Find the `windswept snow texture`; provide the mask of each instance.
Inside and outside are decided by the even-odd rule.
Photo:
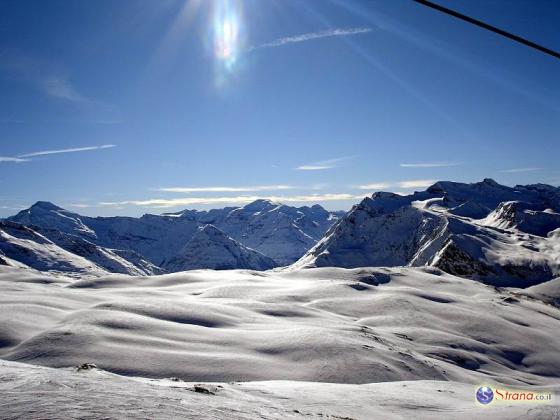
[[[88,217],[70,212],[47,202],[40,202],[8,219],[26,225],[39,227],[77,236],[104,248],[133,251],[137,255],[158,267],[178,255],[197,232],[199,228],[210,223],[241,244],[258,252],[274,260],[274,266],[292,264],[321,239],[330,226],[339,219],[340,212],[329,212],[318,205],[296,208],[265,200],[258,200],[243,207],[232,207],[207,211],[186,210],[182,212],[159,215],[145,215],[139,218],[127,217]]]
[[[192,383],[168,379],[158,380],[143,380],[139,378],[127,378],[99,370],[54,369],[17,363],[0,361],[0,411],[5,418],[37,418],[62,419],[85,418],[104,419],[108,418],[189,419],[325,419],[340,420],[363,419],[406,420],[411,418],[422,419],[451,419],[470,420],[478,418],[539,420],[558,418],[560,408],[557,401],[547,404],[494,404],[484,407],[473,401],[476,385],[428,380],[420,381],[365,384],[360,385],[281,381],[237,383]],[[535,388],[542,392],[555,392],[559,387]]]
[[[288,272],[226,271],[203,270],[147,277],[113,276],[75,280],[47,276],[15,268],[0,267],[0,359],[64,368],[90,362],[104,370],[123,375],[157,378],[176,377],[188,381],[257,381],[282,380],[362,384],[376,382],[422,380],[426,379],[470,383],[502,383],[520,387],[558,383],[560,376],[560,310],[549,302],[558,297],[557,279],[541,289],[500,289],[447,274],[435,268],[400,268],[356,269],[322,268]]]
[[[169,272],[174,272],[208,268],[217,270],[238,269],[267,270],[276,266],[274,260],[241,244],[228,236],[223,232],[211,225],[206,225],[199,228],[197,233],[193,237],[177,255],[163,265]]]
[[[324,238],[295,264],[293,268],[334,266],[348,268],[374,266],[434,266],[452,274],[480,280],[487,283],[502,286],[526,287],[552,279],[560,274],[560,189],[542,184],[512,187],[502,186],[489,178],[473,184],[438,182],[425,191],[405,196],[382,192],[376,193],[360,202],[338,223],[329,230]]]

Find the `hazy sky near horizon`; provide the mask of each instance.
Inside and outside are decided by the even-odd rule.
[[[560,60],[406,0],[385,1],[377,0],[98,0],[94,1],[48,0],[0,0],[0,218],[42,199],[69,209],[91,215],[128,215],[241,204],[263,196],[298,205],[319,203],[330,209],[347,209],[363,196],[377,190],[408,191],[422,189],[436,180],[477,181],[488,176],[508,185],[542,182],[560,186]],[[437,0],[442,4],[559,51],[560,47],[560,5],[557,1]]]

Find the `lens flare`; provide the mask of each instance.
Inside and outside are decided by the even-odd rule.
[[[238,62],[240,54],[242,50],[243,42],[242,6],[240,0],[216,0],[214,4],[213,21],[213,50],[217,68],[218,83],[222,83],[228,74],[232,73]]]

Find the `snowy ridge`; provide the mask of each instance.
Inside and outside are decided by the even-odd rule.
[[[67,211],[48,202],[40,202],[8,219],[26,225],[48,240],[51,250],[53,245],[83,259],[60,265],[61,271],[102,273],[111,272],[139,275],[200,268],[225,269],[241,268],[261,270],[292,264],[291,269],[306,267],[434,266],[453,274],[467,277],[495,285],[525,287],[547,281],[560,274],[559,236],[556,232],[560,229],[560,189],[542,184],[510,187],[501,185],[490,179],[470,184],[445,181],[437,182],[424,191],[404,196],[386,192],[378,192],[365,199],[344,216],[328,211],[317,205],[297,208],[266,200],[258,200],[243,207],[230,207],[205,211],[190,210],[160,215],[145,215],[139,218],[125,217],[86,217]],[[3,253],[4,265],[20,264],[41,270],[52,265],[40,263],[45,258],[26,259],[21,252]],[[57,251],[61,258],[68,262],[68,256]],[[39,240],[34,252],[44,243]]]
[[[244,207],[236,208],[224,212],[212,210],[198,219],[202,222],[212,224],[239,242],[274,259],[278,265],[286,265],[295,261],[320,240],[331,225],[338,220],[337,214],[329,212],[318,205],[297,208],[266,200],[258,200]]]
[[[329,212],[318,206],[296,208],[265,200],[258,200],[243,207],[231,207],[206,211],[185,210],[181,212],[158,215],[147,214],[139,218],[127,217],[87,217],[65,210],[48,202],[39,202],[7,220],[49,230],[44,233],[56,237],[60,236],[55,231],[81,238],[100,247],[129,251],[131,255],[125,255],[121,250],[118,255],[135,265],[139,264],[156,273],[157,267],[177,256],[198,231],[199,227],[211,224],[245,247],[250,248],[274,260],[273,266],[290,264],[299,258],[320,239],[328,228],[339,219],[339,213]],[[269,263],[262,264],[268,267]],[[146,260],[147,264],[140,260]]]
[[[354,207],[325,237],[295,264],[291,268],[332,266],[349,268],[371,266],[434,266],[453,274],[481,280],[495,285],[525,287],[549,280],[559,275],[560,253],[558,249],[558,235],[553,233],[560,225],[560,189],[549,186],[536,185],[509,187],[500,185],[492,180],[487,179],[479,183],[465,184],[450,182],[438,182],[424,191],[405,196],[382,192],[373,194]]]
[[[532,208],[537,206],[532,206],[528,203],[516,201],[503,202],[492,212],[487,217],[480,221],[481,225],[491,226],[503,229],[510,229],[528,233],[535,235],[546,237],[548,233],[560,227],[560,213],[555,212],[551,209],[547,209],[543,211]]]
[[[131,275],[149,275],[162,273],[164,271],[145,260],[139,256],[129,251],[112,250],[98,246],[80,237],[63,233],[57,230],[26,226],[11,221],[0,221],[0,252],[12,262],[7,265],[32,268],[43,271],[99,276],[113,272]]]
[[[72,253],[60,247],[42,235],[30,228],[23,225],[11,222],[3,221],[0,224],[0,250],[3,255],[25,267],[30,267],[41,271],[58,272],[70,272],[79,275],[98,275],[108,274],[108,271],[83,257]]]
[[[270,269],[276,266],[274,260],[260,253],[241,244],[228,236],[223,232],[212,225],[206,225],[199,228],[197,232],[179,253],[168,261],[163,264],[164,268],[171,272],[185,271],[196,269],[212,269],[216,270],[239,269],[264,270]]]

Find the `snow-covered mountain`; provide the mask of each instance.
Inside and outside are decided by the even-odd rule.
[[[165,261],[167,266],[170,260],[181,254],[185,247],[201,227],[212,224],[243,246],[259,252],[265,256],[274,260],[273,265],[268,262],[256,266],[266,267],[291,264],[296,261],[321,238],[331,225],[339,219],[340,213],[328,212],[319,205],[298,208],[284,205],[266,200],[258,200],[243,207],[231,207],[206,211],[186,210],[181,212],[157,215],[146,214],[139,218],[129,217],[88,217],[66,210],[48,202],[39,202],[11,217],[7,220],[29,226],[35,230],[41,227],[43,236],[60,245],[61,237],[68,246],[67,235],[72,235],[72,242],[80,238],[90,245],[113,250],[121,258],[136,266],[148,263],[144,268],[154,273]],[[220,264],[215,260],[216,266],[229,266],[231,259]],[[234,266],[229,268],[245,268],[246,263],[239,259],[240,266]],[[204,258],[202,254],[197,260],[202,262]],[[65,249],[73,253],[73,250],[61,245]]]
[[[500,185],[490,178],[478,183],[468,184],[449,182],[438,182],[424,191],[405,196],[383,192],[375,193],[357,205],[327,233],[325,237],[294,265],[294,267],[311,267],[332,266],[348,268],[370,266],[434,266],[453,274],[482,280],[495,285],[528,286],[549,280],[560,273],[560,189],[542,184],[511,187]]]
[[[89,240],[100,246],[133,251],[145,258],[155,265],[160,265],[168,256],[176,254],[195,233],[199,224],[195,221],[187,218],[181,219],[169,217],[152,215],[145,215],[139,218],[129,217],[87,217],[66,210],[47,202],[38,202],[28,209],[22,211],[8,219],[19,223],[53,229]]]
[[[119,273],[131,275],[149,275],[160,274],[164,271],[131,251],[116,250],[100,247],[78,236],[63,233],[57,230],[28,226],[9,221],[0,221],[0,264],[25,268],[31,268],[41,271],[68,273],[73,273],[77,275],[92,275],[97,276],[112,273]]]
[[[477,279],[496,285],[528,286],[549,280],[560,273],[560,189],[543,184],[509,187],[487,178],[481,182],[470,184],[441,181],[424,191],[404,196],[386,192],[378,192],[366,198],[343,217],[317,206],[296,208],[267,200],[258,200],[243,207],[230,207],[205,211],[188,210],[160,215],[145,215],[141,217],[86,217],[63,209],[47,202],[40,202],[8,219],[25,226],[38,237],[25,244],[33,249],[29,255],[37,254],[41,245],[57,251],[46,260],[62,259],[61,271],[103,273],[107,272],[155,274],[164,270],[177,271],[195,268],[248,268],[260,270],[294,263],[293,268],[327,266],[350,268],[372,266],[434,266],[453,274]],[[43,264],[44,258],[25,259],[25,253],[14,251],[15,241],[6,239],[1,259],[12,266],[18,263],[42,270],[57,264]],[[70,260],[67,253],[82,259]]]
[[[178,254],[163,264],[164,268],[171,272],[185,271],[195,269],[213,269],[218,270],[237,269],[266,270],[277,266],[274,260],[256,251],[245,246],[233,239],[217,228],[212,225],[206,225],[199,228],[195,234]]]
[[[306,206],[298,208],[266,200],[258,200],[243,207],[230,209],[223,211],[211,211],[198,217],[200,222],[214,225],[236,240],[247,246],[273,258],[278,265],[287,265],[295,261],[320,240],[331,225],[340,218],[338,214],[329,212],[319,205],[315,205],[311,207]]]

